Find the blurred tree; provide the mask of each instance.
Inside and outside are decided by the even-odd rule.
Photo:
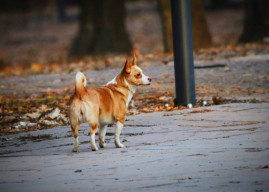
[[[239,39],[239,42],[247,42],[254,41],[263,40],[264,37],[268,37],[269,35],[269,1],[267,0],[245,0],[244,4],[245,10],[245,15],[243,32]]]
[[[173,39],[172,28],[171,5],[171,1],[169,0],[159,0],[159,5],[161,17],[161,22],[163,26],[162,29],[163,38],[164,52],[172,52],[173,50]]]
[[[60,22],[63,22],[67,20],[67,15],[65,10],[67,6],[67,1],[65,0],[56,0],[56,4],[58,12],[58,18]]]
[[[83,56],[88,54],[92,54],[117,53],[129,53],[132,47],[131,42],[126,31],[124,22],[125,20],[125,13],[124,0],[80,0],[80,7],[81,11],[80,18],[79,30],[77,36],[74,40],[70,53],[70,56]]]
[[[203,0],[191,0],[192,18],[192,25],[193,41],[193,45],[194,49],[203,48],[210,46],[212,43],[211,36],[206,18],[203,5]],[[171,11],[171,7],[170,0],[159,0],[163,29],[164,51],[167,52],[171,52],[173,51],[172,32]]]
[[[224,0],[226,1],[220,0],[204,0],[204,4],[206,9],[209,10],[217,10],[225,8],[241,8],[243,3],[243,0]]]
[[[41,11],[50,3],[49,0],[23,0],[25,1],[19,0],[0,0],[0,11],[3,12],[25,12],[33,10],[37,10]]]
[[[192,11],[191,15],[192,19],[192,23],[193,41],[193,45],[194,49],[209,47],[212,43],[211,35],[209,29],[205,14],[203,0],[191,0],[191,7]]]

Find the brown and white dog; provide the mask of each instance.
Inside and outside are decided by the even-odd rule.
[[[114,139],[116,147],[120,148],[124,147],[119,138],[122,130],[129,102],[136,90],[137,86],[142,85],[150,85],[152,79],[145,75],[144,75],[142,70],[136,65],[136,59],[134,55],[132,64],[127,57],[127,59],[124,67],[120,74],[119,74],[105,86],[97,88],[86,88],[87,81],[83,73],[79,72],[76,74],[75,83],[75,92],[70,101],[70,121],[75,140],[73,150],[75,153],[78,149],[79,144],[78,139],[78,133],[79,125],[84,122],[88,123],[90,127],[90,137],[91,147],[93,151],[97,151],[98,149],[95,143],[95,134],[99,126],[99,144],[101,148],[105,147],[106,126],[116,121],[115,140]]]

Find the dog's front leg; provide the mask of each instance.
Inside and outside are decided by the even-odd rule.
[[[117,121],[116,123],[115,138],[115,144],[117,148],[121,148],[125,147],[120,141],[119,137],[120,137],[121,132],[123,128],[123,124],[121,122]]]

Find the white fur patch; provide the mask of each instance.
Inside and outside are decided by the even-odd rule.
[[[95,142],[95,133],[94,133],[91,135],[90,136],[91,147],[93,151],[98,151],[98,149]]]
[[[133,96],[133,94],[131,93],[128,94],[128,99],[126,104],[126,108],[128,108],[128,106]]]
[[[125,147],[123,146],[125,145],[121,144],[120,140],[119,136],[120,137],[121,132],[123,128],[123,124],[118,121],[116,124],[115,135],[115,143],[116,147],[121,148]]]
[[[113,84],[117,84],[116,79],[116,77],[114,78],[105,85]]]
[[[76,139],[75,137],[75,146],[77,146],[78,148],[79,142],[78,138],[79,139],[78,135]]]
[[[76,82],[82,81],[83,78],[84,80],[84,86],[85,88],[87,84],[87,80],[85,76],[82,72],[78,71],[80,72],[77,72],[76,77]]]
[[[135,64],[135,68],[141,72],[142,74],[142,69],[136,65]]]
[[[125,79],[125,83],[129,89],[128,100],[127,98],[126,108],[128,108],[128,106],[133,96],[133,94],[134,94],[136,90],[136,86],[129,84]]]
[[[75,138],[73,150],[75,152],[79,151],[78,150],[79,143],[78,139],[80,137],[78,137],[76,138]]]
[[[87,79],[85,77],[84,82],[84,87],[86,87],[87,83]]]

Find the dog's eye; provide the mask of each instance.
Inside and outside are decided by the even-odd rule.
[[[139,73],[138,72],[137,77],[140,77],[142,75]]]

